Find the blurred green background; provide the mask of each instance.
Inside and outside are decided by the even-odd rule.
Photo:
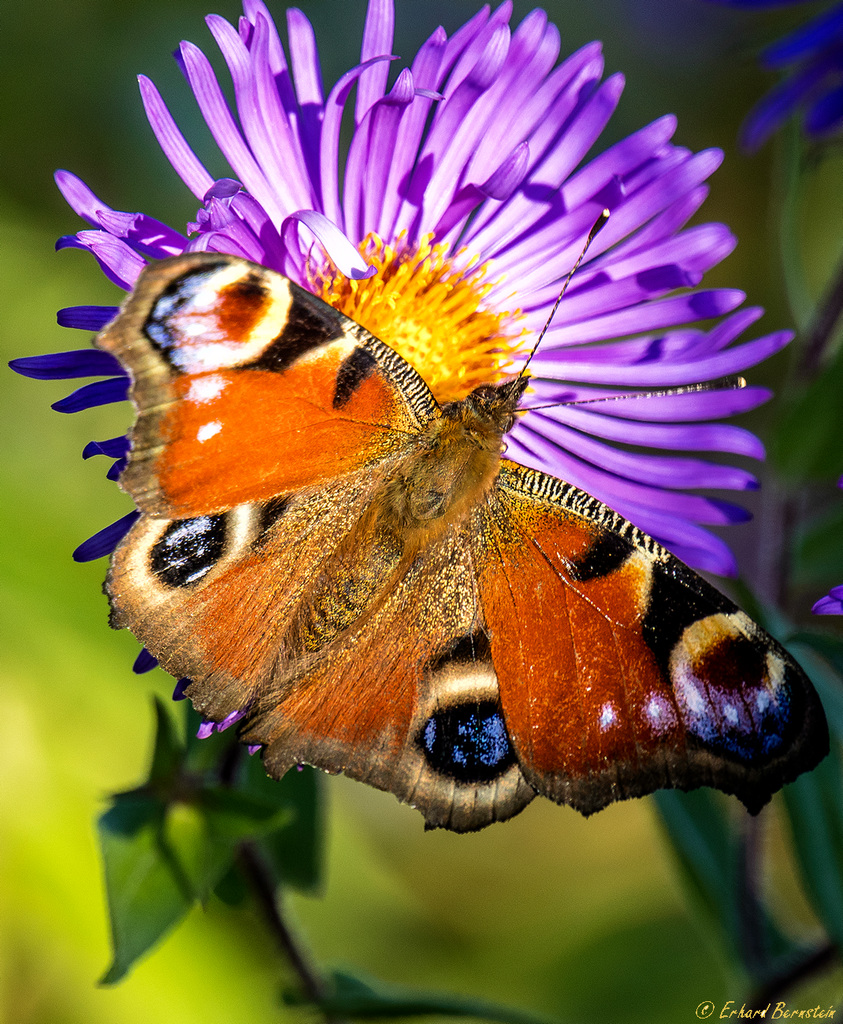
[[[80,461],[83,444],[120,433],[128,426],[128,406],[63,417],[48,407],[71,387],[25,380],[5,371],[2,380],[2,602],[0,756],[0,1015],[13,1024],[182,1024],[284,1018],[276,1000],[284,972],[260,923],[214,902],[194,914],[114,989],[95,986],[109,960],[107,921],[93,824],[109,793],[135,785],[146,768],[152,727],[151,694],[169,699],[173,681],[162,673],[133,676],[134,640],[108,630],[101,585],[106,563],[74,565],[69,554],[79,542],[129,509],[129,500],[104,479],[105,460]],[[290,896],[288,909],[320,964],[346,964],[389,981],[482,996],[575,1022],[691,1022],[699,1002],[742,998],[741,978],[685,896],[650,800],[611,807],[590,821],[539,799],[514,821],[471,836],[423,832],[420,816],[388,796],[346,780],[325,778],[329,827],[325,887],[320,896]],[[72,169],[117,210],[144,210],[181,228],[197,207],[160,154],[142,113],[134,75],[145,72],[158,84],[184,130],[214,172],[225,173],[202,130],[191,96],[170,55],[182,37],[197,43],[220,65],[202,18],[210,0],[74,0],[73,5],[32,0],[4,8],[0,44],[2,160],[0,164],[0,331],[5,359],[87,345],[86,335],[57,328],[54,310],[65,305],[120,301],[86,253],[53,251],[54,239],[81,227],[52,184],[55,167]],[[753,67],[752,47],[782,29],[783,17],[752,19],[693,0],[559,0],[544,5],[561,29],[564,54],[593,38],[604,39],[608,70],[627,73],[627,91],[600,148],[666,112],[679,114],[678,142],[694,149],[720,145],[727,153],[703,216],[729,223],[741,239],[737,252],[710,275],[709,283],[741,287],[768,309],[761,330],[791,325],[779,254],[777,146],[748,159],[733,144],[741,118],[771,80]],[[798,232],[788,243],[810,293],[818,294],[836,261],[843,228],[839,156],[832,155],[804,178],[796,201]],[[356,62],[365,9],[363,0],[308,0],[303,7],[316,26],[326,84]],[[767,812],[763,838],[773,866],[766,895],[790,928],[811,937],[817,930],[793,877],[784,831],[775,808]],[[452,31],[477,9],[475,2],[398,2],[396,52],[407,60],[438,23]],[[764,586],[763,516],[755,526],[731,529],[749,584]],[[843,1001],[843,972],[837,971],[789,997],[791,1007]],[[751,374],[751,380],[774,384],[788,356]],[[211,8],[234,22],[240,12],[235,0],[222,0]],[[771,413],[762,411],[749,423],[763,435]],[[284,8],[269,0],[280,27]],[[516,2],[516,22],[531,8]]]

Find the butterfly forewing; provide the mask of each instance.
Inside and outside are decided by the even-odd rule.
[[[145,270],[117,318],[99,336],[97,345],[116,354],[127,367],[133,380],[131,396],[138,410],[129,464],[120,481],[142,511],[173,518],[188,518],[278,496],[378,463],[398,451],[436,411],[435,402],[420,377],[396,354],[349,319],[286,279],[234,257],[196,252],[157,263]]]

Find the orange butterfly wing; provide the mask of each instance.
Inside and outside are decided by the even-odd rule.
[[[504,463],[486,519],[480,588],[507,729],[527,780],[540,793],[590,814],[615,800],[642,795],[661,787],[693,788],[707,784],[737,795],[754,812],[782,785],[817,763],[828,751],[827,727],[817,695],[793,658],[727,599],[644,534],[590,496],[561,481],[511,463]]]
[[[406,445],[407,436],[435,414],[436,405],[420,378],[392,351],[351,320],[285,278],[242,260],[214,253],[192,253],[147,266],[117,318],[99,335],[96,345],[117,355],[133,377],[131,396],[138,410],[129,464],[120,481],[142,511],[171,518],[185,518],[271,498],[383,460]]]

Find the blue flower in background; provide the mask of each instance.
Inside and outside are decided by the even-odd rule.
[[[835,2],[797,29],[761,52],[761,63],[764,68],[785,73],[785,77],[752,109],[745,122],[741,135],[742,146],[752,151],[758,149],[794,112],[803,111],[803,126],[808,135],[817,138],[824,138],[839,132],[843,126],[843,2]],[[708,0],[712,2],[731,6],[756,9],[792,5],[805,0]]]

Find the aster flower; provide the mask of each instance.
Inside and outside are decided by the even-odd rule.
[[[760,56],[762,67],[784,73],[783,79],[755,106],[746,119],[742,133],[742,144],[749,150],[758,149],[794,112],[803,111],[803,126],[808,135],[821,138],[836,134],[843,126],[843,2],[835,2],[782,39],[764,49]],[[801,3],[805,0],[708,0],[712,2],[753,9],[776,7]]]
[[[736,567],[728,547],[705,528],[746,519],[744,509],[696,490],[755,488],[755,478],[742,468],[705,461],[697,452],[763,457],[759,440],[739,427],[714,422],[767,400],[765,389],[722,387],[676,393],[675,388],[732,375],[772,355],[791,339],[786,331],[740,340],[763,311],[742,306],[740,290],[699,288],[704,273],[730,253],[736,242],[724,224],[686,225],[708,194],[705,182],[722,160],[717,150],[694,154],[671,143],[676,120],[666,115],[589,160],[589,154],[618,103],[624,82],[620,74],[604,79],[600,44],[589,44],[558,64],[560,34],[539,9],[510,29],[511,3],[481,11],[449,37],[440,27],[424,42],[409,67],[393,67],[393,0],[369,0],[360,62],[324,93],[313,29],[300,10],[287,11],[289,59],[262,0],[245,0],[237,28],[213,14],[206,21],[231,75],[236,110],[230,108],[208,59],[193,43],[182,42],[177,58],[232,176],[215,181],[184,138],[153,83],[139,78],[147,119],[173,168],[201,205],[183,234],[145,214],[113,211],[73,174],[61,170],[56,180],[69,205],[91,226],[58,242],[91,251],[110,280],[129,290],[147,260],[196,249],[236,254],[288,275],[370,329],[413,363],[442,402],[463,397],[475,386],[517,369],[545,321],[594,221],[606,206],[612,217],[591,246],[531,364],[531,407],[507,437],[509,457],[561,477],[599,497],[698,568],[731,575]],[[65,413],[125,398],[128,382],[120,366],[106,353],[88,350],[16,361],[15,368],[34,377],[102,376],[54,406]],[[112,319],[116,308],[81,306],[60,311],[60,324],[94,331]],[[81,545],[76,558],[96,558],[112,549],[134,521],[133,513]],[[89,444],[84,454],[113,457],[112,478],[120,473],[127,452],[125,438]],[[354,94],[354,130],[341,174],[340,124]]]

